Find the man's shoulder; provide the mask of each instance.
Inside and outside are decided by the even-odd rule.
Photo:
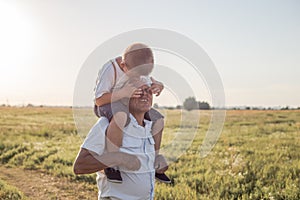
[[[109,120],[105,117],[103,117],[101,116],[90,130],[86,138],[97,137],[100,135],[105,134],[105,132],[109,124]]]
[[[90,150],[100,155],[104,152],[105,146],[105,133],[109,123],[108,119],[104,117],[100,117],[98,120],[90,130],[83,143],[81,146],[81,148],[86,148],[84,149]]]

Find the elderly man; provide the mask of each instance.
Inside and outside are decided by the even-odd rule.
[[[162,173],[167,170],[167,165],[165,160],[161,155],[155,156],[154,141],[151,132],[151,128],[152,122],[144,119],[145,113],[151,109],[152,103],[152,93],[147,84],[145,84],[140,87],[142,94],[139,98],[130,98],[129,102],[130,122],[123,130],[123,136],[122,145],[119,152],[108,153],[104,151],[105,144],[101,141],[105,141],[105,132],[109,123],[107,119],[103,117],[99,119],[95,126],[91,130],[84,142],[74,164],[74,172],[77,174],[84,174],[97,172],[97,181],[99,192],[98,199],[123,199],[127,200],[144,199],[154,199],[154,190],[155,166],[159,167],[158,171]],[[100,170],[112,166],[119,166],[123,179],[123,183],[117,183],[109,182],[104,174]]]

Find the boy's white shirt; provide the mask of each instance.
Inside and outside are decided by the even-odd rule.
[[[101,97],[103,94],[107,93],[111,93],[114,89],[119,89],[123,87],[123,86],[126,82],[128,80],[126,75],[121,69],[116,61],[116,59],[112,59],[105,64],[104,65],[100,71],[99,71],[95,89],[95,99]],[[112,62],[114,63],[116,70],[116,81],[115,78],[115,70],[112,64]],[[114,85],[115,82],[115,87]]]
[[[95,99],[100,97],[104,94],[113,92],[113,90],[121,89],[128,80],[128,78],[117,63],[116,59],[112,59],[104,65],[100,71],[99,71],[95,89],[94,91],[94,95]],[[149,76],[141,76],[141,81],[146,82],[146,83],[151,85],[152,82]],[[116,80],[114,80],[115,78],[115,73],[114,68],[112,64],[112,62],[114,63],[116,70]]]
[[[136,171],[129,171],[124,168],[120,167],[121,174],[123,181],[121,184],[108,182],[105,174],[97,171],[97,184],[99,191],[98,198],[103,197],[110,197],[118,199],[130,199],[134,200],[143,199],[153,199],[154,193],[154,179],[155,175],[154,162],[155,158],[154,141],[151,132],[152,122],[145,120],[145,128],[139,125],[134,117],[130,114],[130,124],[123,129],[123,143],[119,151],[124,152],[138,156],[138,157],[141,162],[141,168]],[[94,152],[100,155],[104,153],[105,149],[105,131],[110,123],[105,117],[101,117],[94,126],[93,126],[81,147]]]

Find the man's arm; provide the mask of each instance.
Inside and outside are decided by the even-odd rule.
[[[92,155],[91,151],[87,150],[88,149],[81,148],[74,163],[73,170],[75,174],[88,174],[96,172],[101,170],[107,167],[107,166],[100,162],[100,156],[96,155],[98,154]]]
[[[137,170],[140,168],[141,164],[139,160],[136,156],[127,154],[122,152],[117,152],[105,153],[101,155],[99,155],[95,153],[84,148],[81,148],[76,159],[74,163],[73,170],[75,174],[87,174],[94,173],[103,169],[107,167],[120,166],[118,165],[123,166],[130,170]]]

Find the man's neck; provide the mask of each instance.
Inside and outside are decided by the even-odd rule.
[[[132,114],[136,120],[137,122],[140,126],[144,126],[144,117],[145,113],[132,113]]]

